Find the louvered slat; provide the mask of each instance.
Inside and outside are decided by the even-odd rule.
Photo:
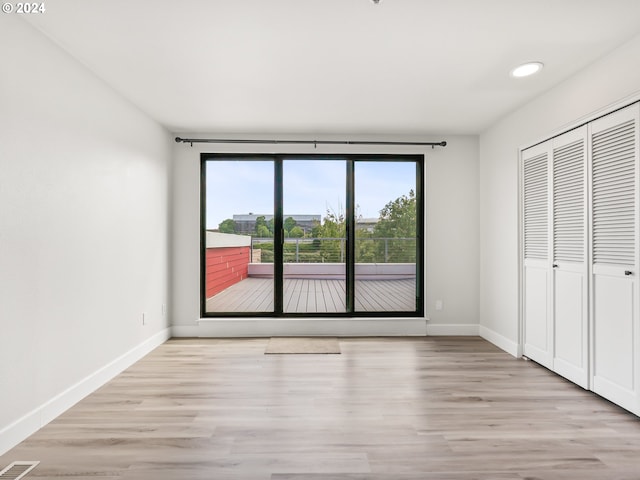
[[[547,153],[524,160],[524,251],[526,259],[547,259],[548,251],[547,243],[548,213],[548,195]]]
[[[593,135],[592,146],[593,176],[593,258],[594,264],[633,265],[635,258],[635,191],[636,187],[635,172],[635,122],[631,120]]]
[[[554,149],[553,170],[553,222],[554,261],[584,262],[584,225],[585,221],[584,198],[585,179],[584,143],[582,139],[567,145]]]

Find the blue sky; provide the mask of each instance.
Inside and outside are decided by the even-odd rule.
[[[233,214],[273,214],[273,163],[269,161],[212,161],[207,164],[207,229],[215,229],[224,219],[232,218]],[[324,160],[285,160],[283,164],[284,196],[284,214],[320,214],[323,218],[328,208],[338,213],[345,210],[345,197],[346,166],[344,161]],[[355,163],[355,199],[362,217],[377,217],[384,205],[415,188],[415,164],[411,162],[363,162]]]

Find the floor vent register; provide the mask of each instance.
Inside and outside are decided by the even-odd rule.
[[[23,478],[37,466],[41,462],[37,461],[16,461],[11,464],[0,472],[0,480],[18,480]]]

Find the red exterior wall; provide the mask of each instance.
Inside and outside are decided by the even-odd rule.
[[[250,246],[244,246],[242,247],[232,247],[210,248],[206,249],[205,272],[205,293],[207,299],[234,284],[248,277],[248,266],[250,259]]]

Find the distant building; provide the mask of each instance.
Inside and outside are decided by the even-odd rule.
[[[267,214],[256,214],[250,213],[248,214],[234,214],[233,217],[236,227],[236,233],[241,234],[250,234],[255,233],[255,228],[257,217],[264,217],[265,221],[269,222],[275,216]],[[290,217],[296,221],[296,224],[306,232],[310,232],[310,230],[321,222],[321,215],[307,214],[283,214],[283,221]]]
[[[356,230],[365,230],[370,233],[373,233],[375,225],[378,223],[379,219],[377,218],[362,218],[356,219]]]

